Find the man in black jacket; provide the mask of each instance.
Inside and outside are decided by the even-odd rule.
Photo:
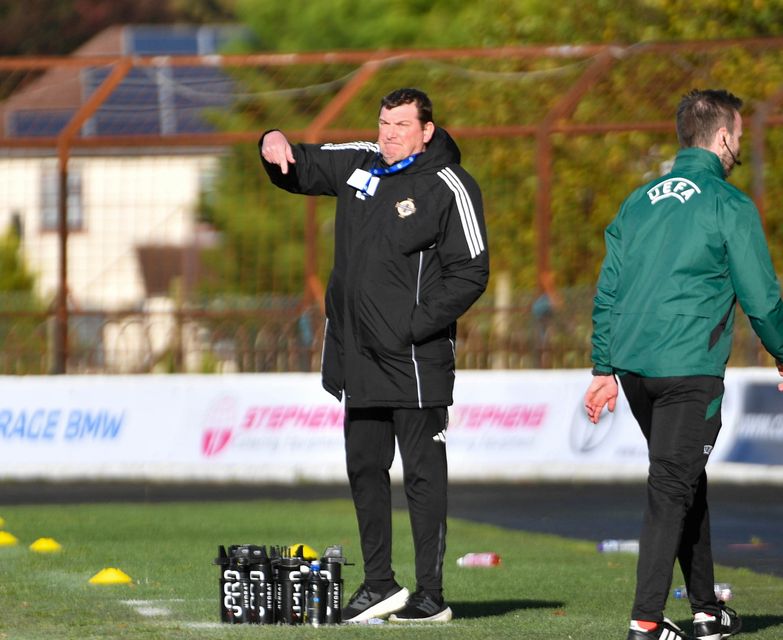
[[[389,616],[392,622],[446,622],[453,616],[442,595],[442,566],[445,549],[447,486],[445,436],[454,380],[456,321],[485,290],[490,266],[479,186],[460,165],[460,151],[446,131],[434,125],[430,98],[417,89],[398,89],[381,99],[378,142],[291,145],[279,130],[267,131],[258,143],[264,167],[274,184],[293,193],[337,196],[334,264],[326,294],[326,323],[322,363],[323,387],[340,400],[345,393],[345,436],[347,469],[358,521],[364,564],[364,580],[343,611],[343,620],[357,622]],[[395,452],[395,437],[400,449],[415,550],[416,590],[412,595],[396,583],[391,565],[391,505],[389,472]]]

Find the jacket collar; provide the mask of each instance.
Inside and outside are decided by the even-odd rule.
[[[725,179],[725,172],[718,156],[713,152],[703,148],[697,147],[679,149],[676,156],[674,166],[671,172],[680,171],[707,171],[722,179]]]

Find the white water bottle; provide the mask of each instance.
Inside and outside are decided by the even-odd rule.
[[[607,539],[598,543],[597,548],[599,552],[606,553],[622,552],[627,553],[639,553],[639,540],[629,540]]]
[[[496,566],[501,563],[501,558],[497,553],[491,552],[483,552],[481,553],[469,553],[457,559],[457,565],[460,567],[491,567]]]

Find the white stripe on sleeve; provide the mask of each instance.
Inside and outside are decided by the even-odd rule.
[[[339,143],[327,143],[322,145],[319,149],[332,151],[347,150],[358,150],[379,153],[379,145],[376,143],[360,141],[355,142]]]
[[[485,249],[472,201],[465,186],[452,169],[447,167],[436,174],[444,181],[454,194],[467,243],[472,259],[478,255]]]

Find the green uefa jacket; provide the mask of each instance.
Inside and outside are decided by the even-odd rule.
[[[701,148],[680,149],[671,172],[635,190],[622,205],[620,211],[605,232],[606,252],[594,298],[592,358],[596,372],[630,371],[646,377],[701,375],[723,376],[730,353],[736,300],[741,304],[762,344],[778,361],[783,360],[783,303],[756,206],[747,196],[726,181],[718,155]]]

